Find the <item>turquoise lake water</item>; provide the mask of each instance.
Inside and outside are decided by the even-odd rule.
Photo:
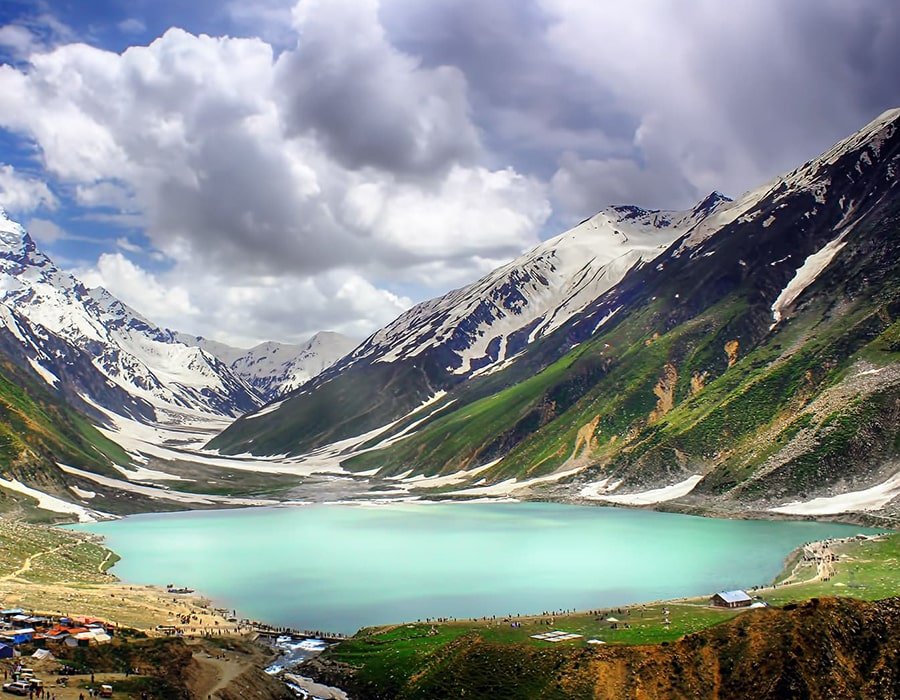
[[[574,608],[589,609],[694,595],[770,582],[778,573],[788,552],[807,541],[872,531],[853,526],[808,522],[720,520],[647,511],[540,503],[406,504],[371,506],[326,505],[138,515],[119,520],[75,527],[104,535],[109,546],[123,557],[112,572],[127,582],[189,586],[243,615],[278,625],[350,633],[363,626],[436,617],[478,617]]]

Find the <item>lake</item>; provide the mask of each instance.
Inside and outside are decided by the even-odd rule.
[[[452,504],[322,505],[136,515],[119,520],[72,527],[104,535],[109,546],[123,557],[112,571],[125,582],[187,585],[240,614],[276,625],[350,633],[363,626],[436,617],[470,617],[609,607],[769,583],[778,573],[788,552],[807,541],[873,531],[848,525],[808,522],[725,520],[628,509],[525,502]]]

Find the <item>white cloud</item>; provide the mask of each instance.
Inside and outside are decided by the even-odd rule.
[[[412,304],[412,300],[377,287],[359,275],[349,271],[332,271],[304,278],[274,277],[255,277],[237,278],[217,273],[186,261],[165,272],[151,273],[120,253],[102,255],[95,267],[78,269],[72,271],[88,286],[101,286],[161,326],[193,333],[239,346],[248,347],[267,339],[278,338],[288,342],[302,342],[321,329],[333,330],[360,338],[396,317]]]
[[[429,190],[403,182],[363,183],[349,189],[344,200],[342,212],[348,223],[418,260],[444,260],[455,255],[477,256],[499,251],[514,251],[537,242],[535,223],[542,224],[549,215],[549,207],[540,184],[509,169],[496,171],[454,166],[436,188]]]
[[[118,23],[119,30],[127,34],[138,34],[146,30],[146,25],[140,18],[130,17]]]
[[[402,311],[394,299],[372,282],[376,274],[399,285],[418,284],[422,295],[445,290],[420,271],[441,263],[447,277],[471,279],[488,259],[509,257],[534,242],[549,210],[542,185],[507,168],[491,169],[474,162],[481,148],[468,114],[465,79],[454,68],[425,69],[387,44],[371,1],[354,10],[346,3],[308,6],[323,16],[299,15],[300,47],[275,58],[272,46],[258,39],[199,37],[174,28],[149,45],[118,54],[74,43],[34,57],[28,70],[0,66],[0,89],[18,109],[0,113],[0,124],[30,136],[40,148],[47,170],[68,186],[89,217],[141,227],[152,247],[166,256],[176,269],[203,269],[208,277],[248,280],[251,289],[264,288],[257,280],[273,277],[288,291],[311,280],[318,290],[331,270],[346,279],[367,280],[376,306],[342,304],[341,315],[355,309],[358,317],[340,319],[343,325],[373,331],[388,309]],[[352,83],[352,67],[365,60],[379,80],[364,82],[352,105],[311,78],[332,60],[341,64],[335,76]],[[358,144],[318,118],[343,104],[351,114],[344,126],[365,136]],[[201,295],[191,286],[190,302],[211,319],[226,302],[224,294]],[[323,100],[315,115],[296,100],[313,93]],[[275,336],[293,332],[291,323],[310,325],[292,316]],[[322,304],[339,304],[332,295]]]
[[[36,46],[35,38],[27,28],[19,25],[11,24],[0,26],[0,46],[4,47],[10,50],[13,55],[18,58],[23,58],[28,56]]]
[[[58,205],[58,200],[46,183],[42,180],[18,173],[12,165],[0,165],[0,205],[9,211],[18,214],[27,213],[42,207],[54,210]]]
[[[26,228],[33,239],[42,244],[52,244],[67,237],[67,233],[58,225],[54,222],[47,219],[39,218],[31,218],[28,222]]]
[[[192,305],[188,291],[183,288],[162,283],[157,278],[134,263],[120,253],[100,255],[95,269],[76,271],[76,275],[89,287],[100,286],[105,287],[121,300],[155,321],[166,318],[189,319],[198,315],[200,311]]]
[[[124,237],[118,237],[115,242],[117,247],[127,252],[136,253],[145,253],[144,249],[140,246],[132,242],[128,239]]]

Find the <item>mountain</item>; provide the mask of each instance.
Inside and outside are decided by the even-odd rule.
[[[301,452],[371,430],[408,413],[423,402],[473,376],[489,374],[508,363],[531,344],[553,332],[626,275],[661,254],[674,240],[714,218],[728,219],[731,201],[715,191],[690,211],[650,211],[631,206],[610,207],[466,287],[415,306],[359,345],[354,351],[316,377],[299,395],[292,396],[277,410],[252,416],[252,426],[240,420],[210,445],[224,451],[268,453]]]
[[[370,403],[380,412],[381,424],[402,417],[364,445],[371,450],[343,462],[353,470],[379,469],[381,474],[457,475],[462,485],[476,481],[475,466],[479,485],[530,486],[555,489],[554,494],[644,504],[676,497],[683,508],[770,509],[799,513],[884,508],[900,493],[900,191],[900,110],[891,110],[813,160],[732,202],[713,204],[713,211],[659,244],[666,247],[650,260],[638,263],[541,337],[509,344],[506,364],[489,373],[454,374],[467,361],[437,331],[429,351],[414,355],[419,346],[395,341],[397,360],[388,352],[366,365],[366,349],[391,336],[386,328],[275,411],[250,421],[238,420],[213,442],[228,449],[245,450],[253,439],[262,451],[303,448],[334,435],[317,423],[317,409],[329,420],[349,413],[346,433],[374,428]],[[390,401],[411,385],[420,401],[434,394],[437,386],[411,380],[415,370],[450,392],[429,414],[402,418],[414,402]],[[513,298],[529,277],[516,267],[504,268],[504,278],[516,281],[504,298]],[[334,391],[344,380],[357,387],[357,393]],[[364,386],[368,375],[378,384],[377,397]],[[419,309],[443,308],[439,299]]]
[[[116,475],[111,467],[114,461],[127,465],[129,459],[122,449],[104,437],[78,412],[48,389],[38,373],[16,366],[0,350],[0,463],[3,478],[31,482],[40,472],[45,476],[56,473],[56,462],[61,461],[98,472]]]
[[[178,339],[189,345],[196,345],[221,360],[239,377],[256,390],[265,401],[273,401],[295,390],[325,370],[356,347],[357,341],[335,332],[322,331],[303,344],[288,344],[271,341],[261,343],[248,350],[233,347],[197,336],[178,334]]]
[[[179,342],[173,332],[158,327],[101,288],[88,289],[72,275],[59,269],[48,257],[41,253],[25,230],[0,210],[0,339],[9,357],[22,366],[30,366],[50,387],[80,407],[93,404],[136,420],[180,423],[205,416],[234,416],[258,406],[261,402],[255,391],[232,373],[220,360],[196,347]]]

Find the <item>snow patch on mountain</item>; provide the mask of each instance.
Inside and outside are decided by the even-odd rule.
[[[105,487],[136,494],[157,500],[167,501],[182,504],[207,505],[228,505],[248,507],[259,506],[284,505],[286,503],[270,499],[256,499],[204,494],[186,493],[153,486],[138,484],[97,474],[60,463],[59,468],[65,473],[85,479]]]
[[[818,497],[807,501],[793,501],[782,506],[770,508],[770,512],[792,515],[833,515],[850,512],[871,511],[878,511],[900,495],[900,471],[885,481],[867,489],[829,496]]]
[[[79,522],[84,523],[107,519],[112,519],[116,517],[107,513],[89,509],[48,494],[28,486],[15,479],[10,480],[0,477],[0,487],[19,493],[35,500],[39,509],[57,513],[76,516]]]
[[[773,316],[772,328],[780,322],[787,307],[793,304],[803,291],[816,280],[821,273],[825,270],[835,257],[846,244],[845,239],[850,229],[845,229],[840,235],[828,243],[821,249],[809,256],[797,270],[794,276],[788,284],[780,293],[774,302],[771,308]]]
[[[682,481],[666,486],[642,492],[622,494],[609,494],[599,493],[593,496],[588,495],[582,490],[582,496],[624,505],[651,505],[676,499],[688,495],[702,479],[703,475],[697,474],[689,477]]]

